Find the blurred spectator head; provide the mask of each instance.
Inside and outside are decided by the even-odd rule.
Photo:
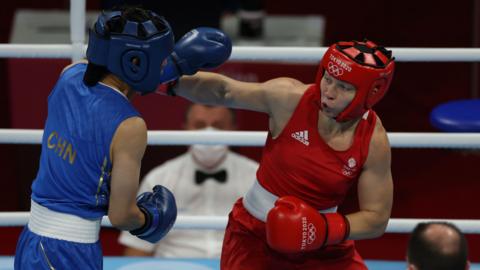
[[[408,246],[407,254],[408,270],[464,270],[469,268],[468,258],[468,250],[466,238],[456,226],[450,223],[442,222],[429,222],[418,224],[413,231]]]

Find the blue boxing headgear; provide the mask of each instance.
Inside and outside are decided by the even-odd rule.
[[[162,74],[163,62],[173,51],[174,43],[174,38],[172,30],[166,20],[153,12],[149,11],[152,17],[156,17],[164,27],[163,29],[158,29],[151,19],[143,22],[138,22],[126,20],[122,33],[110,32],[106,23],[122,15],[122,11],[112,11],[110,12],[102,12],[90,33],[87,51],[87,58],[89,62],[97,65],[106,67],[108,71],[117,76],[129,85],[136,91],[145,94],[155,91],[156,87],[161,83],[160,79]],[[139,26],[141,25],[146,33],[142,38],[139,34]]]

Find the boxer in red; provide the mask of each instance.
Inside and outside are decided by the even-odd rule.
[[[385,95],[393,78],[394,60],[390,51],[369,41],[360,42],[352,41],[333,44],[322,58],[315,84],[305,84],[295,79],[282,77],[261,83],[240,82],[218,74],[201,72],[193,76],[184,76],[175,84],[164,85],[163,90],[196,102],[264,112],[269,115],[269,131],[255,183],[248,193],[236,202],[230,215],[225,235],[221,260],[221,269],[356,269],[366,269],[364,262],[355,249],[353,240],[379,237],[385,232],[392,206],[393,186],[390,166],[391,152],[386,132],[379,118],[371,108]],[[348,190],[354,183],[358,184],[359,211],[345,215],[336,212],[337,207],[344,199]]]

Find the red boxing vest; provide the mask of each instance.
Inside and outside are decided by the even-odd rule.
[[[271,133],[269,132],[257,175],[260,184],[266,189],[279,197],[291,195],[303,200],[313,207],[319,210],[330,208],[339,205],[343,200],[349,188],[357,181],[367,157],[371,138],[376,122],[376,113],[372,110],[367,111],[357,125],[352,145],[346,151],[337,151],[328,146],[321,137],[317,128],[319,108],[317,102],[320,98],[319,88],[312,84],[305,92],[286,126],[276,139],[272,139]]]

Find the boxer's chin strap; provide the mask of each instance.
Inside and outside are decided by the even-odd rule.
[[[163,95],[173,96],[177,96],[175,91],[174,88],[178,83],[178,79],[176,79],[174,80],[160,84],[156,90],[155,93]]]

